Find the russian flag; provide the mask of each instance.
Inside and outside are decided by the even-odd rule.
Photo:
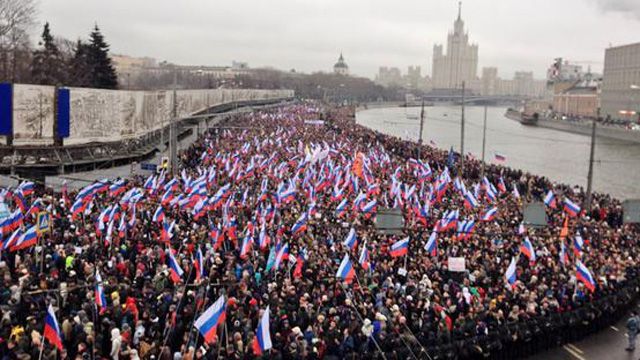
[[[155,212],[154,213],[152,220],[152,221],[157,222],[163,222],[165,218],[165,214],[162,205],[159,205]]]
[[[173,229],[175,225],[175,221],[170,224],[165,219],[162,224],[161,237],[162,241],[169,242],[173,235]]]
[[[222,243],[224,239],[224,234],[222,230],[219,227],[212,223],[210,226],[210,237],[212,241],[214,251],[217,251],[222,244]]]
[[[36,245],[37,241],[37,236],[36,225],[32,226],[19,237],[14,243],[10,245],[10,251],[15,251],[20,250]]]
[[[584,241],[580,234],[576,233],[573,244],[573,251],[576,257],[580,257],[581,253],[583,250],[584,245]]]
[[[172,189],[169,189],[162,195],[161,200],[161,204],[166,205],[166,204],[171,202],[174,198],[174,194]]]
[[[163,189],[168,192],[171,191],[171,192],[176,190],[179,186],[179,182],[178,179],[174,178],[172,179],[164,185]]]
[[[354,201],[353,208],[355,210],[360,208],[360,206],[359,205],[366,200],[366,196],[364,193],[360,193],[355,199]]]
[[[199,200],[196,204],[192,212],[193,217],[196,221],[202,217],[202,216],[206,215],[208,206],[208,202],[206,197],[204,197]]]
[[[72,219],[76,219],[79,213],[80,215],[85,209],[89,202],[90,197],[86,198],[80,198],[76,200],[72,206],[71,210],[72,214]]]
[[[535,262],[536,258],[535,250],[534,250],[533,246],[528,237],[525,237],[523,244],[520,246],[520,250],[532,263]]]
[[[302,232],[306,230],[307,226],[307,212],[304,212],[298,219],[294,225],[292,226],[291,231],[293,235],[297,235]]]
[[[561,241],[561,247],[559,257],[560,262],[562,265],[566,265],[568,263],[569,259],[568,255],[566,251],[566,247],[564,241]]]
[[[346,284],[350,284],[352,282],[355,275],[355,271],[349,258],[348,254],[345,254],[336,274],[336,278],[341,278]]]
[[[347,204],[348,200],[347,199],[343,199],[338,205],[335,212],[335,216],[338,218],[342,217],[346,212]]]
[[[29,181],[24,181],[19,185],[18,190],[19,188],[24,196],[28,196],[33,193],[35,188],[35,184],[33,182]]]
[[[486,212],[485,213],[482,217],[482,221],[488,222],[486,221],[491,221],[494,219],[497,212],[497,207],[493,207]]]
[[[564,209],[570,216],[575,217],[580,213],[581,209],[578,205],[573,202],[568,198],[564,198]]]
[[[331,194],[330,200],[333,202],[337,201],[342,199],[343,195],[344,189],[339,188],[336,183],[333,189],[332,196]]]
[[[549,190],[544,199],[544,203],[549,207],[555,209],[556,207],[556,203],[555,196],[552,190]]]
[[[366,245],[366,241],[362,247],[361,252],[359,258],[359,263],[364,270],[369,270],[370,266],[369,259],[369,252]]]
[[[14,194],[13,198],[16,205],[20,210],[22,212],[24,212],[26,208],[26,201],[23,196],[22,192],[19,188]]]
[[[302,271],[305,261],[306,263],[307,257],[307,253],[305,248],[303,248],[299,250],[297,255],[295,259],[295,263],[296,265],[293,274],[294,278],[300,278],[302,275]]]
[[[214,210],[215,209],[222,205],[222,203],[225,199],[227,197],[230,186],[230,184],[227,184],[225,185],[219,189],[213,197],[211,203],[212,206]]]
[[[595,290],[596,284],[590,272],[586,266],[578,259],[576,262],[576,279],[582,282],[589,291],[594,292]]]
[[[50,343],[56,347],[59,351],[63,351],[62,338],[62,334],[56,318],[55,313],[52,306],[48,305],[47,314],[45,319],[44,336]]]
[[[174,257],[172,249],[169,249],[169,257],[168,257],[170,272],[170,276],[173,282],[176,283],[180,282],[182,278],[182,276],[184,272],[182,268],[180,266],[178,262]]]
[[[194,325],[203,337],[207,344],[211,344],[216,338],[217,327],[226,321],[226,301],[224,295],[221,295],[216,302],[209,307],[206,311],[202,313],[195,322]]]
[[[495,152],[494,155],[496,161],[501,162],[505,162],[507,157],[497,152]]]
[[[280,194],[280,203],[288,204],[289,203],[295,200],[295,196],[296,192],[295,188],[291,188],[289,189],[288,189],[284,192]]]
[[[246,259],[251,249],[251,247],[253,243],[253,239],[251,235],[247,234],[244,238],[241,247],[240,258],[242,259]]]
[[[513,287],[515,287],[516,279],[516,258],[512,257],[511,261],[506,271],[505,276],[506,281]]]
[[[495,202],[497,198],[493,185],[490,185],[492,186],[486,188],[485,191],[486,196],[489,201],[494,202]]]
[[[277,271],[284,260],[288,260],[289,252],[289,247],[288,243],[282,246],[278,251],[275,258],[275,259],[274,267]]]
[[[459,224],[458,229],[459,235],[459,239],[466,239],[470,238],[470,237],[473,232],[475,228],[475,220],[471,219],[472,220],[466,220]]]
[[[96,274],[95,278],[96,282],[95,291],[95,297],[96,305],[98,308],[100,313],[102,313],[106,310],[107,306],[106,295],[105,297],[104,289],[102,285],[102,279],[100,274],[96,269]]]
[[[0,248],[2,250],[8,249],[12,247],[13,244],[17,242],[19,238],[21,238],[23,234],[23,230],[21,228],[17,228],[6,241],[3,242],[1,247]]]
[[[348,234],[343,243],[343,245],[352,250],[354,250],[357,246],[357,237],[356,232],[354,228],[351,228]]]
[[[266,222],[263,222],[261,227],[261,231],[260,231],[258,240],[259,242],[259,246],[261,250],[265,249],[269,244],[270,243],[270,239],[266,231]]]
[[[2,224],[2,234],[7,234],[16,229],[19,228],[22,223],[23,218],[23,214],[22,213],[19,209],[17,209],[7,218],[6,218]]]
[[[204,264],[203,255],[200,248],[198,246],[198,248],[195,255],[194,263],[194,267],[196,271],[196,281],[198,281],[202,279],[204,275]]]
[[[498,189],[500,193],[506,193],[507,189],[503,179],[502,176],[499,179],[498,185]]]
[[[378,200],[374,199],[372,200],[363,206],[365,207],[362,208],[363,214],[364,214],[366,219],[367,219],[372,216],[373,212],[375,212],[377,201]]]
[[[398,257],[406,255],[408,253],[409,237],[407,237],[403,239],[396,242],[391,246],[390,253],[391,257]]]
[[[464,197],[464,206],[469,209],[474,208],[478,207],[478,203],[476,199],[472,193],[468,191],[466,191]]]
[[[268,305],[261,317],[253,342],[252,346],[254,355],[259,356],[264,352],[272,348],[272,344],[270,336],[269,322],[269,318],[270,314],[269,306]]]
[[[119,195],[125,191],[126,190],[125,183],[126,185],[125,180],[120,180],[109,186],[109,196],[114,197]]]
[[[436,256],[437,254],[437,232],[433,230],[424,248],[425,248],[426,252],[432,256]]]

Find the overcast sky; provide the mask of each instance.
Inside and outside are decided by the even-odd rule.
[[[245,61],[252,67],[265,66],[309,72],[330,70],[342,50],[352,73],[373,78],[381,65],[400,67],[405,74],[407,65],[421,65],[423,74],[431,74],[432,48],[435,43],[444,43],[457,15],[457,0],[144,0],[40,0],[39,25],[49,20],[54,34],[73,39],[86,38],[95,22],[99,24],[114,53],[136,56],[148,56],[181,64],[230,65],[232,60]],[[640,41],[640,0],[465,0],[462,9],[462,16],[472,42],[479,44],[479,73],[482,66],[498,66],[500,77],[511,78],[515,70],[531,70],[539,78],[544,77],[548,66],[556,56],[579,61],[592,61],[593,71],[601,71],[605,47]],[[36,28],[33,34],[39,34],[42,29]]]

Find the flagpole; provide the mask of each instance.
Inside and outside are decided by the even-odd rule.
[[[220,354],[220,350],[222,341],[222,332],[219,338],[218,336],[217,346],[216,355],[216,359],[218,359]],[[226,317],[225,320],[223,324],[223,326],[226,330]]]
[[[176,308],[176,319],[181,308],[180,307],[181,305],[184,300],[188,286],[187,286],[194,267],[190,265],[189,273],[185,281],[183,293],[181,298]],[[163,341],[163,347],[165,347],[169,337],[169,335],[171,331],[175,326],[175,324],[172,324]]]
[[[43,333],[41,336],[41,341],[39,355],[38,360],[42,360],[42,358],[44,347],[45,338],[44,335],[44,330]]]
[[[364,320],[359,312],[359,311],[356,306],[355,301],[353,294],[348,291],[344,282],[340,282],[343,288],[347,294],[351,295],[352,306],[355,311],[356,314],[362,323],[364,323]],[[384,360],[388,360],[385,354],[375,338],[372,333],[370,337],[373,341],[377,349],[381,355]],[[359,284],[358,276],[355,273],[356,280]]]
[[[97,304],[94,304],[94,322],[93,331],[94,339],[96,339],[97,329],[98,324],[97,317],[98,313]],[[96,360],[95,359],[95,355],[96,351],[97,351],[95,341],[92,348],[92,359]]]
[[[197,299],[196,297],[196,308],[194,312],[194,315],[190,329],[189,334],[187,341],[187,345],[189,344],[193,330],[195,327],[194,325],[196,320],[198,316]],[[202,308],[203,310],[206,306],[208,298],[208,296],[207,296],[210,286],[209,287],[210,278],[207,278],[207,284],[205,289],[203,302],[201,310]],[[196,335],[196,343],[197,345],[198,338]]]

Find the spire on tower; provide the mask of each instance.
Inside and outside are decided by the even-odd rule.
[[[461,18],[461,3],[463,2],[459,1],[458,6],[459,4],[458,19],[459,21]]]

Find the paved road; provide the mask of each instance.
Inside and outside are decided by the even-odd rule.
[[[640,346],[637,347],[635,352],[628,352],[624,350],[627,346],[626,323],[627,317],[625,317],[612,326],[604,329],[598,333],[590,336],[581,341],[568,344],[552,350],[540,353],[527,359],[532,360],[598,360],[602,359],[611,360],[625,360],[640,359]]]

